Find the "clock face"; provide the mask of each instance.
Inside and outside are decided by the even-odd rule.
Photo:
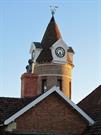
[[[55,51],[55,53],[57,56],[57,57],[61,58],[65,56],[65,52],[64,48],[60,47],[57,47]]]

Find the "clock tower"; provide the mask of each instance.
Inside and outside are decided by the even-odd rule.
[[[73,63],[73,56],[74,52],[72,48],[67,44],[64,41],[61,35],[55,20],[53,15],[47,27],[41,42],[32,42],[30,50],[31,58],[28,62],[30,64],[26,66],[27,72],[22,75],[21,80],[22,80],[21,85],[21,96],[23,97],[27,97],[36,96],[45,92],[55,85],[59,87],[59,88],[64,94],[64,95],[69,97],[70,98],[71,98],[71,94],[72,78],[72,70],[74,66]]]

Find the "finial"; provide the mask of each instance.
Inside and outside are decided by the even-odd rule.
[[[52,16],[54,16],[55,13],[57,8],[59,7],[57,6],[50,6],[50,8]]]

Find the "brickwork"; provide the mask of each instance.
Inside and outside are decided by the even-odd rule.
[[[16,131],[26,131],[43,132],[49,132],[64,133],[68,132],[80,134],[81,133],[85,130],[86,126],[87,123],[82,119],[81,119],[79,114],[74,110],[70,107],[70,105],[64,102],[59,96],[54,93],[42,101],[37,105],[33,108],[28,111],[18,118],[16,120]]]
[[[54,74],[57,75],[55,74],[62,75],[66,75],[70,77],[71,77],[71,70],[68,66],[68,64],[54,64],[50,63],[52,64],[46,63],[48,64],[38,64],[34,65],[34,69],[33,69],[35,74],[39,75],[50,74]]]
[[[47,84],[49,90],[52,86],[53,86],[57,84],[57,77],[55,76],[48,76],[47,79]]]
[[[38,95],[38,76],[33,74],[28,73],[24,73],[21,77],[21,97],[32,97]]]
[[[48,62],[50,63],[43,63],[37,64],[39,63],[33,63],[32,66],[32,73],[22,75],[21,90],[21,95],[22,97],[33,96],[37,96],[37,95],[42,93],[45,90],[42,90],[43,88],[42,80],[45,79],[47,84],[47,90],[48,90],[55,85],[59,84],[58,83],[58,79],[62,80],[61,81],[61,88],[65,96],[68,96],[71,100],[71,94],[72,78],[72,70],[74,66],[73,63],[73,53],[69,52],[67,52],[67,62],[66,64],[56,63]],[[36,77],[37,74],[37,79]]]
[[[70,98],[71,98],[71,92],[70,87],[69,85],[72,80],[71,77],[72,79],[72,70],[73,66],[70,64],[37,64],[35,65],[34,66],[34,73],[39,75],[44,76],[45,74],[47,81],[47,89],[50,89],[52,86],[57,85],[57,81],[59,77],[60,77],[60,78],[62,81],[62,90],[64,94]],[[39,86],[41,87],[42,78],[40,78]]]

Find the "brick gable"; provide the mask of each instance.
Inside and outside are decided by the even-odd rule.
[[[37,105],[26,112],[18,118],[16,120],[16,131],[25,131],[48,132],[62,133],[66,133],[70,132],[79,134],[83,132],[86,128],[87,123],[82,119],[78,113],[74,110],[73,109],[69,104],[65,103],[65,101],[55,93],[52,93],[52,94],[39,103]]]

